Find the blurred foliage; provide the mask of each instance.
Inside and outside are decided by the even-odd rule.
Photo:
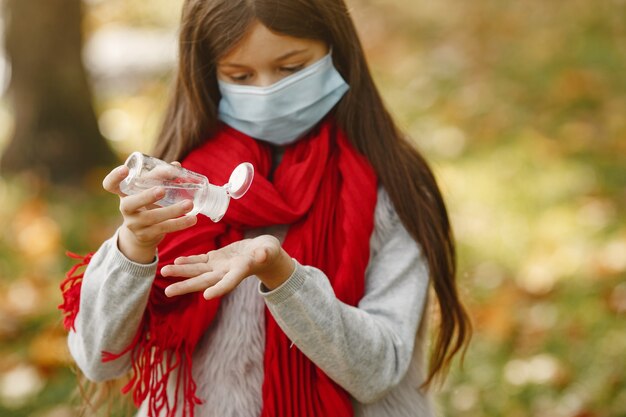
[[[446,195],[459,245],[459,288],[475,323],[475,335],[462,368],[455,365],[438,398],[442,416],[626,416],[626,216],[626,77],[626,3],[621,0],[502,1],[351,0],[351,7],[383,96],[399,122],[432,163]],[[58,285],[70,263],[63,253],[65,249],[83,253],[94,249],[111,234],[119,221],[116,199],[98,189],[104,173],[93,173],[81,191],[52,187],[31,178],[0,181],[0,341],[0,415],[53,417],[74,415],[70,405],[75,382],[56,305],[60,303]],[[168,74],[156,74],[123,92],[100,89],[95,92],[101,127],[121,156],[134,149],[148,150],[156,131],[167,89]],[[180,1],[90,0],[84,30],[91,34],[110,24],[148,28],[157,27],[176,28]],[[10,111],[0,104],[0,136],[10,132]]]

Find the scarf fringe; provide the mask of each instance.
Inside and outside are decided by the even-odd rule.
[[[80,302],[80,292],[84,271],[78,273],[79,269],[89,264],[94,254],[93,252],[83,256],[67,251],[66,254],[69,257],[80,261],[71,268],[66,274],[66,278],[61,282],[60,287],[64,302],[57,307],[64,312],[64,317],[63,324],[65,329],[75,331],[75,321],[79,310]]]
[[[194,417],[194,407],[202,402],[196,395],[196,384],[192,377],[192,347],[187,345],[181,346],[173,351],[164,351],[150,336],[158,332],[155,326],[149,326],[145,316],[140,325],[140,329],[146,327],[150,329],[147,333],[148,340],[140,344],[142,332],[138,331],[133,340],[127,347],[118,353],[102,352],[102,362],[106,363],[120,358],[130,352],[132,367],[131,379],[121,390],[122,394],[127,394],[132,390],[132,397],[134,405],[138,407],[148,398],[148,417],[159,417],[164,410],[167,417],[174,417],[177,409],[181,387],[184,400],[182,412],[182,417]],[[57,307],[63,311],[65,317],[63,323],[65,329],[75,331],[75,322],[80,306],[80,296],[84,270],[79,271],[89,264],[94,254],[81,255],[67,251],[67,256],[78,261],[66,274],[60,286],[64,302]],[[168,381],[171,375],[179,367],[176,379],[176,388],[172,405],[170,403],[167,391]]]
[[[166,350],[159,346],[154,338],[150,338],[143,343],[139,343],[141,333],[139,331],[129,346],[119,353],[103,352],[103,363],[117,359],[131,351],[133,368],[130,381],[121,390],[125,394],[132,390],[133,403],[138,407],[148,399],[148,417],[158,417],[164,410],[167,417],[175,417],[179,404],[179,394],[182,384],[182,392],[184,401],[182,405],[182,417],[194,417],[194,406],[203,403],[196,395],[196,384],[192,377],[192,359],[193,347],[184,343],[175,350]],[[171,404],[167,389],[170,378],[177,369],[174,397]],[[147,335],[154,335],[156,329],[148,324],[141,323],[151,329]]]

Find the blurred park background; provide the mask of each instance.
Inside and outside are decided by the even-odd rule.
[[[626,416],[626,46],[626,0],[477,0],[466,2],[448,0],[350,0],[351,11],[362,36],[376,80],[394,116],[432,163],[448,202],[459,247],[459,285],[476,327],[463,369],[456,365],[437,398],[442,416],[488,416],[593,417]],[[182,0],[1,0],[0,34],[4,48],[0,50],[0,371],[0,416],[72,417],[76,382],[61,323],[59,284],[71,263],[64,250],[82,253],[95,250],[118,226],[117,199],[101,190],[100,183],[108,168],[134,150],[149,152],[160,123],[176,58],[176,31]]]

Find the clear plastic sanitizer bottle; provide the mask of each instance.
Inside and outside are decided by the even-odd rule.
[[[168,206],[184,200],[193,200],[194,207],[187,215],[203,214],[215,222],[219,221],[225,214],[229,204],[230,198],[239,199],[246,193],[252,182],[254,171],[252,164],[246,162],[239,165],[232,172],[228,182],[222,186],[212,185],[205,176],[168,163],[157,158],[146,155],[139,152],[133,152],[124,163],[129,169],[129,174],[120,184],[120,190],[129,196],[156,186],[164,187],[165,196],[155,204],[163,207]]]

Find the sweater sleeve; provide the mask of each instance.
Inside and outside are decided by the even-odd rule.
[[[70,331],[68,337],[69,351],[86,378],[97,382],[119,378],[130,369],[130,352],[115,360],[102,363],[102,352],[118,353],[130,344],[136,334],[149,298],[150,291],[157,267],[157,260],[150,264],[141,264],[130,261],[117,248],[117,232],[112,238],[104,242],[94,255],[85,272],[82,284],[79,312],[75,322],[75,331]]]
[[[317,268],[296,264],[296,269],[290,278],[279,287],[267,293],[261,284],[260,290],[273,317],[293,343],[331,378],[344,388],[359,402],[370,403],[379,399],[402,380],[407,371],[412,358],[417,330],[421,320],[428,291],[428,268],[418,246],[393,212],[393,217],[385,216],[383,228],[377,219],[377,231],[371,240],[380,240],[379,250],[374,253],[367,270],[365,294],[357,307],[346,305],[337,299],[327,277]],[[380,235],[380,228],[386,229],[384,234]]]

